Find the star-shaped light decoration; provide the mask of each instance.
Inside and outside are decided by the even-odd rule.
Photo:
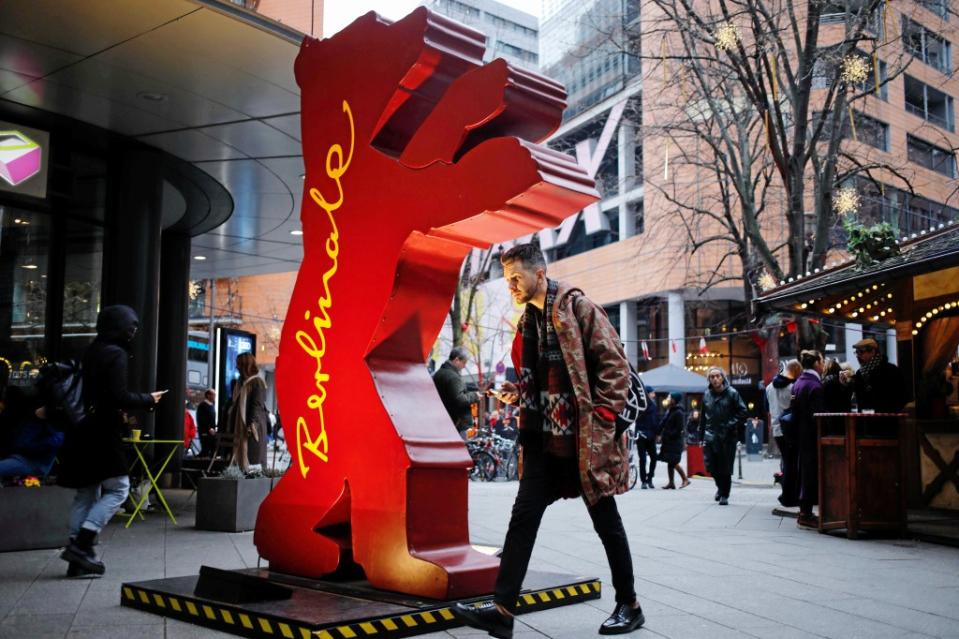
[[[740,39],[739,31],[737,26],[731,22],[724,22],[717,28],[715,33],[716,47],[721,50],[725,51],[736,46]]]
[[[200,293],[202,289],[201,285],[198,282],[190,280],[188,287],[189,297],[192,300],[196,300]]]
[[[757,281],[759,288],[764,292],[771,290],[776,287],[776,280],[768,271],[764,271],[759,277]]]
[[[858,55],[849,55],[843,60],[841,70],[841,80],[849,84],[859,84],[865,81],[869,75],[870,69],[866,59]]]
[[[844,187],[835,194],[833,201],[833,208],[836,213],[841,216],[849,215],[857,212],[861,204],[861,200],[859,195],[855,188],[851,187]]]

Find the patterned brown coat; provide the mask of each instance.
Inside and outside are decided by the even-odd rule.
[[[629,369],[619,336],[603,310],[588,299],[581,290],[560,282],[552,314],[552,320],[558,337],[575,395],[578,414],[577,422],[579,478],[583,496],[590,506],[604,497],[627,492],[628,446],[625,433],[615,438],[615,422],[604,418],[600,412],[615,416],[623,410],[628,395]],[[513,343],[512,354],[514,368],[519,371],[522,348],[522,334],[518,331]]]

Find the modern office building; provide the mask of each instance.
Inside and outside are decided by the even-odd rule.
[[[758,339],[740,333],[748,317],[738,264],[709,247],[692,254],[686,229],[665,212],[671,208],[659,192],[664,185],[664,141],[656,136],[643,136],[640,126],[654,125],[657,106],[681,103],[676,88],[663,84],[661,70],[640,73],[638,45],[642,44],[646,58],[658,56],[660,39],[639,37],[650,25],[641,14],[646,5],[625,0],[547,0],[541,20],[541,72],[565,83],[570,101],[562,126],[548,144],[575,155],[595,176],[603,201],[571,217],[560,228],[539,232],[538,238],[550,261],[550,276],[571,281],[603,306],[618,327],[631,361],[642,371],[668,363],[700,371],[717,362],[731,373],[733,384],[754,394],[765,371]],[[959,95],[955,51],[959,31],[943,0],[891,4],[890,15],[876,22],[906,36],[899,47],[883,47],[878,63],[881,71],[902,55],[909,64],[904,73],[890,80],[878,94],[867,96],[856,117],[858,138],[844,142],[844,150],[861,159],[899,163],[915,189],[914,194],[894,185],[892,175],[883,187],[856,183],[862,197],[861,220],[890,221],[904,236],[959,218],[959,194],[954,153],[959,144],[955,131],[954,98]],[[824,326],[827,354],[855,362],[850,346],[865,333],[886,342],[888,355],[896,359],[890,324],[846,317]],[[839,7],[822,16],[823,47],[841,41],[845,12]],[[713,187],[704,175],[687,176],[687,186],[705,198]],[[731,279],[702,290],[707,276],[717,273]],[[768,232],[779,233],[785,224],[784,216],[774,216]],[[489,283],[490,298],[503,281]],[[844,247],[845,238],[837,233],[836,244]]]
[[[281,2],[258,1],[255,11],[225,0],[179,0],[116,2],[109,0],[10,0],[0,4],[0,359],[16,382],[44,360],[77,356],[93,338],[98,309],[111,304],[130,304],[140,315],[140,327],[132,359],[130,387],[139,390],[170,389],[155,417],[145,416],[144,428],[166,438],[177,438],[182,428],[191,280],[296,270],[302,255],[299,220],[303,167],[299,137],[299,91],[293,76],[293,62],[306,29],[305,14],[322,15],[321,2],[287,0],[279,23],[263,13]]]
[[[493,0],[425,0],[421,3],[435,12],[452,18],[484,33],[487,37],[487,47],[484,56],[485,62],[501,57],[513,64],[524,68],[535,69],[539,66],[538,45],[538,19],[527,13]]]

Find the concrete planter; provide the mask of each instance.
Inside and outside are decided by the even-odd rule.
[[[55,486],[27,487],[8,487],[0,488],[0,520],[3,524],[0,528],[0,552],[55,548],[63,546],[67,543],[70,513],[75,491]]]
[[[232,532],[254,530],[258,508],[269,492],[271,478],[241,479],[201,478],[198,485],[196,517],[196,529]]]

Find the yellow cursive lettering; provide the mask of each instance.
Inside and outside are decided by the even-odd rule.
[[[329,443],[325,420],[324,406],[327,396],[326,384],[331,380],[330,374],[322,371],[323,359],[326,352],[326,330],[332,327],[332,318],[330,312],[333,303],[330,283],[338,268],[339,242],[339,233],[333,213],[343,205],[344,195],[341,179],[352,161],[355,138],[354,122],[348,102],[344,100],[342,108],[348,119],[350,131],[349,151],[344,162],[342,145],[332,144],[327,153],[325,167],[327,176],[334,181],[338,195],[336,201],[328,202],[318,188],[310,188],[309,192],[313,201],[324,210],[331,224],[331,229],[324,244],[325,253],[332,263],[322,276],[322,293],[317,301],[318,312],[312,318],[312,335],[306,330],[297,331],[295,338],[302,351],[315,360],[314,384],[317,392],[308,396],[305,407],[315,414],[318,435],[313,438],[308,420],[301,416],[297,419],[296,442],[300,472],[305,479],[310,469],[303,451],[310,453],[325,463],[329,461]],[[304,314],[305,321],[311,320],[311,313],[308,309]]]

